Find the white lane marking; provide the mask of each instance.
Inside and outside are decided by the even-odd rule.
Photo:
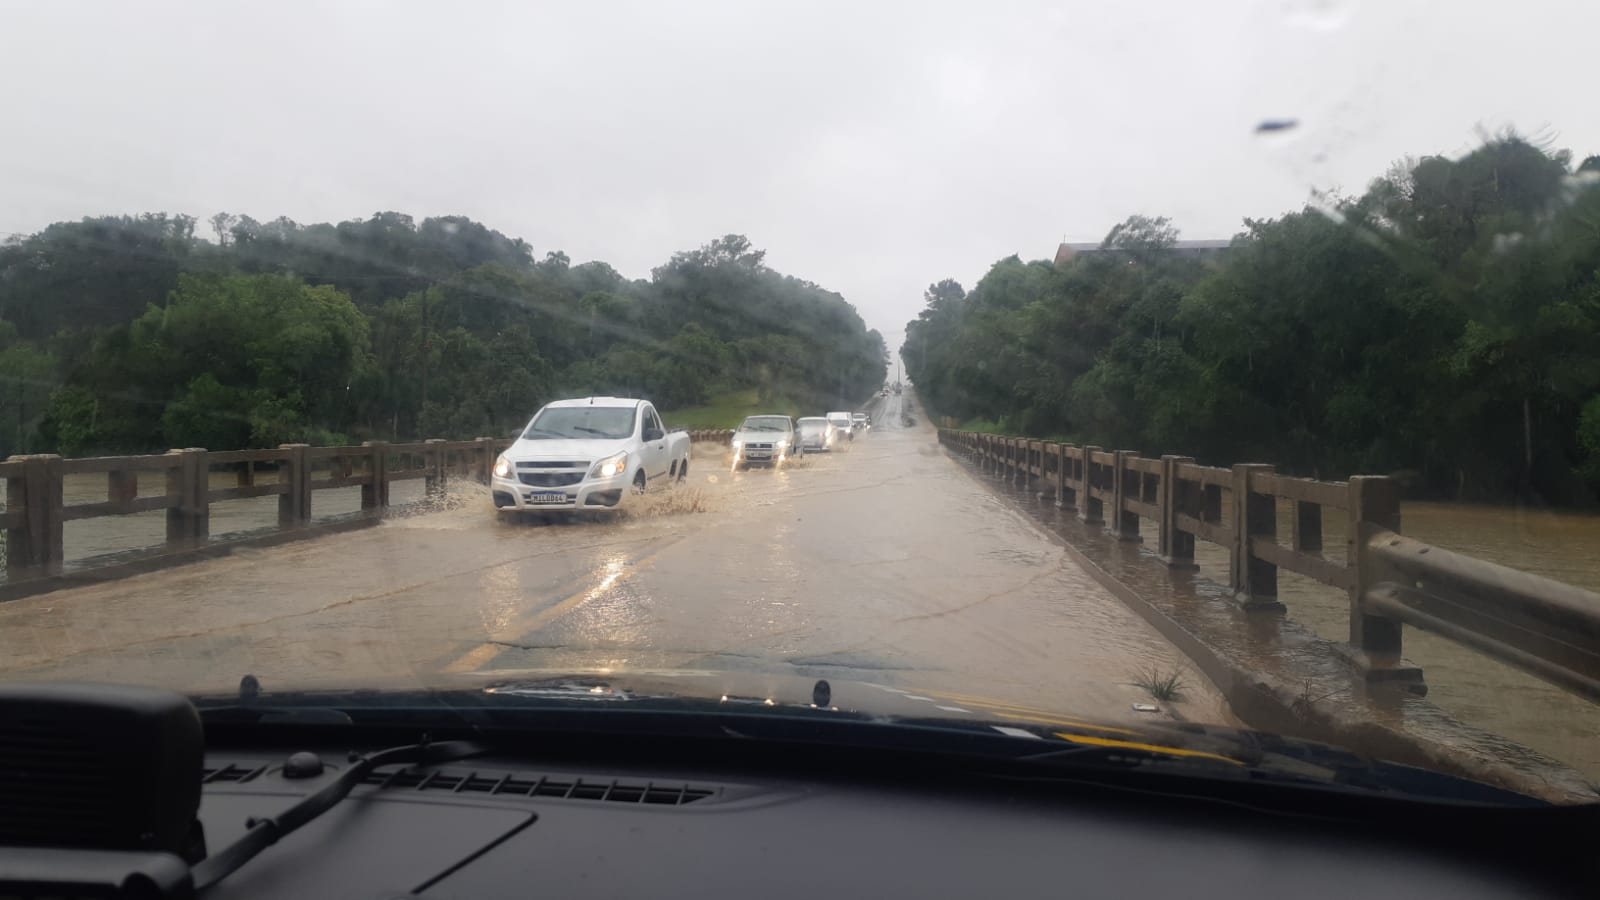
[[[905,695],[909,692],[898,688],[877,684],[870,684],[869,686],[888,692]]]
[[[942,706],[942,705],[935,708],[945,711],[964,713],[970,713],[970,710],[955,706]]]
[[[1043,739],[1038,735],[1023,729],[1006,726],[990,726],[995,730],[1009,736],[1026,738]]]
[[[917,695],[905,694],[906,699],[929,702],[935,702],[933,698]]]

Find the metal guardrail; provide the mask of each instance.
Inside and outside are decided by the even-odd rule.
[[[939,442],[974,458],[985,470],[1039,489],[1087,525],[1101,525],[1121,540],[1138,541],[1143,517],[1157,521],[1159,557],[1173,568],[1193,568],[1196,539],[1229,550],[1229,585],[1246,610],[1283,612],[1277,591],[1280,567],[1346,592],[1350,600],[1348,656],[1371,681],[1421,681],[1421,671],[1402,660],[1402,625],[1424,629],[1536,676],[1592,702],[1600,702],[1600,594],[1425,544],[1400,534],[1399,492],[1395,482],[1380,476],[1354,476],[1347,482],[1326,482],[1278,475],[1271,465],[1241,464],[1226,468],[1200,466],[1185,456],[1146,458],[1137,453],[940,428]],[[1323,521],[1329,511],[1345,515],[1347,543],[1344,561],[1323,556]],[[1279,500],[1289,503],[1287,544],[1280,543]]]

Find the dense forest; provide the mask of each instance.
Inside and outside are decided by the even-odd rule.
[[[197,238],[195,218],[157,214],[64,222],[0,245],[0,453],[51,452],[73,455],[186,447],[226,448],[505,434],[522,424],[543,402],[559,396],[604,393],[650,398],[664,410],[700,403],[720,392],[758,387],[762,401],[782,399],[819,410],[851,406],[885,379],[884,342],[840,295],[771,270],[746,238],[733,234],[673,256],[644,280],[628,280],[603,261],[574,265],[559,251],[536,258],[529,245],[460,216],[422,220],[386,211],[364,220],[308,225],[219,214],[209,221],[214,239]]]
[[[1267,461],[1300,474],[1339,478],[1356,472],[1396,474],[1419,496],[1589,503],[1600,489],[1600,157],[1573,166],[1570,155],[1502,134],[1460,158],[1431,157],[1399,161],[1358,196],[1318,196],[1302,210],[1267,221],[1250,221],[1217,258],[1202,261],[1171,252],[1178,233],[1167,219],[1135,216],[1111,230],[1100,249],[1062,264],[1001,259],[969,293],[951,279],[931,285],[901,352],[911,378],[934,411],[986,428],[1142,451],[1191,455],[1212,463]]]

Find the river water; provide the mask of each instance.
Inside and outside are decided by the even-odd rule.
[[[1600,782],[1600,707],[1452,642],[1409,627],[1404,633],[1404,656],[1422,668],[1429,690],[1428,698],[1462,720],[1510,738],[1578,768]],[[1401,533],[1443,548],[1600,592],[1600,516],[1522,507],[1501,507],[1419,502],[1402,505]],[[1278,591],[1290,617],[1309,626],[1325,639],[1341,641],[1348,639],[1348,599],[1343,592],[1280,569]],[[1229,568],[1226,550],[1197,541],[1196,557],[1203,575],[1225,584]],[[1329,513],[1324,520],[1325,556],[1343,561],[1345,530],[1342,513]],[[1286,504],[1279,510],[1280,542],[1287,544],[1287,526],[1292,514]],[[1143,523],[1147,547],[1156,546],[1154,523]]]

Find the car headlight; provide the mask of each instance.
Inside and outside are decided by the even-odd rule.
[[[731,443],[732,449],[736,451],[740,450],[742,446],[742,441],[738,440],[733,440]]]
[[[512,475],[513,465],[511,461],[505,456],[501,454],[496,460],[493,467],[493,474],[498,477],[507,478]]]
[[[775,446],[781,449],[789,447],[789,441],[786,439],[780,439],[775,442]]]
[[[620,475],[626,470],[628,457],[626,451],[622,451],[596,462],[589,473],[589,477],[608,478]]]

